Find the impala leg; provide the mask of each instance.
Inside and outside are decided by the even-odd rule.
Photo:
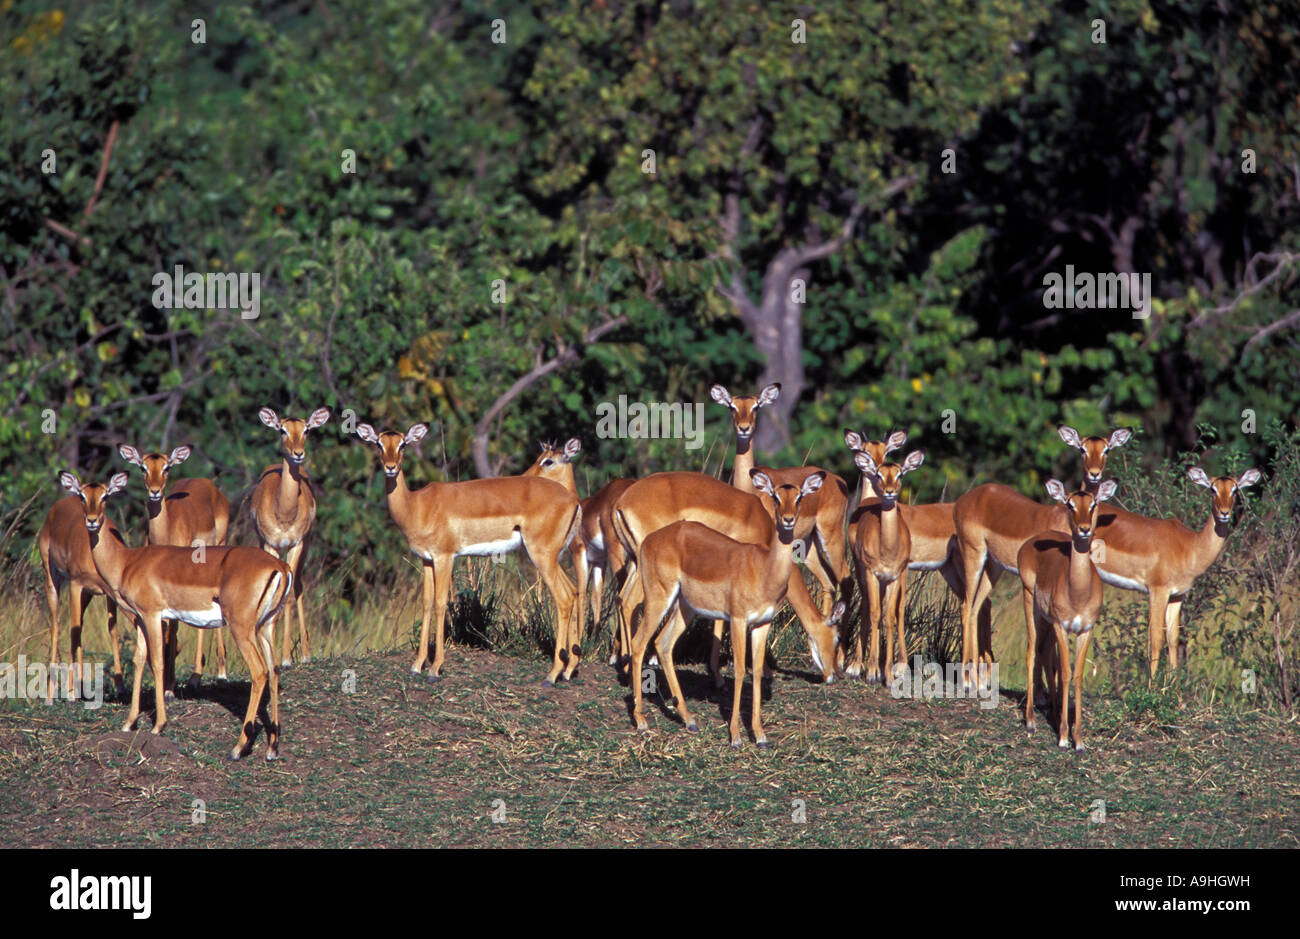
[[[977,653],[976,623],[974,617],[975,604],[974,600],[982,581],[986,559],[986,552],[984,546],[960,545],[959,556],[963,589],[961,595],[962,659],[962,673],[963,689],[970,687],[969,669],[973,666]]]
[[[756,745],[764,750],[769,746],[761,719],[762,685],[763,668],[768,634],[771,624],[767,623],[754,629],[751,635],[753,663],[751,679],[752,705],[751,719]]]
[[[644,592],[639,574],[635,566],[629,563],[626,569],[626,578],[620,596],[620,620],[624,643],[624,649],[630,649],[634,634],[640,630],[635,617],[635,611],[644,598]]]
[[[740,748],[743,742],[740,720],[740,714],[746,664],[746,629],[744,615],[734,615],[729,619],[733,654],[733,707],[729,728],[731,747]],[[756,695],[762,689],[754,688]]]
[[[1166,607],[1165,616],[1166,642],[1168,653],[1168,664],[1171,678],[1178,667],[1178,651],[1180,631],[1180,612],[1183,600],[1170,600]]]
[[[1076,751],[1083,751],[1085,747],[1082,741],[1081,731],[1082,725],[1082,686],[1087,654],[1093,632],[1089,630],[1076,637],[1076,658],[1074,666],[1075,704],[1075,717],[1073,725],[1073,733]]]
[[[896,665],[907,663],[907,650],[905,634],[905,619],[907,570],[905,566],[893,584],[893,601],[890,611],[897,634],[897,643],[898,661],[894,656],[894,644],[891,637],[889,646],[886,682],[895,676]]]
[[[288,549],[285,559],[293,576],[294,602],[296,606],[297,621],[301,647],[300,662],[309,663],[311,659],[307,631],[305,623],[303,598],[304,594],[303,584],[299,576],[301,561],[305,548],[305,540]],[[290,604],[286,602],[285,646],[282,664],[290,664],[288,608]]]
[[[1058,746],[1063,749],[1069,749],[1070,684],[1071,672],[1069,638],[1062,626],[1058,622],[1054,626],[1057,642],[1060,714],[1059,715]]]
[[[258,634],[258,651],[266,668],[270,690],[267,761],[279,758],[280,723],[278,701],[278,672],[274,663],[273,634],[273,621],[269,621]]]
[[[161,617],[157,613],[145,618],[146,644],[155,683],[155,702],[156,708],[155,721],[150,733],[159,734],[167,723],[165,704],[166,697],[164,688],[165,660],[163,638],[163,625]]]
[[[143,622],[137,618],[136,625],[136,640],[133,660],[134,664],[131,702],[125,722],[122,729],[125,733],[132,730],[140,714],[141,704],[142,681],[147,659],[148,649],[148,641]],[[156,674],[156,682],[161,686]]]
[[[1169,594],[1167,590],[1151,589],[1149,595],[1149,658],[1150,676],[1153,681],[1158,670],[1161,654],[1161,648],[1164,641],[1165,613],[1168,602]]]
[[[179,639],[179,621],[168,619],[162,625],[162,636],[160,644],[164,649],[164,671],[162,683],[164,697],[170,699],[174,698],[175,676],[175,664],[178,653]]]
[[[51,666],[58,661],[58,592],[47,563],[45,567],[45,586],[47,603],[50,613],[50,653],[47,661]],[[52,703],[54,697],[56,680],[52,670],[47,677],[47,703]]]
[[[117,627],[118,613],[118,603],[105,593],[106,619],[106,629],[113,658],[113,678],[116,690],[120,694],[124,688],[124,683]]]
[[[851,661],[845,666],[845,673],[851,677],[856,677],[862,673],[864,658],[864,648],[869,629],[869,589],[867,581],[871,575],[867,572],[863,563],[859,562],[855,566],[855,572],[858,582],[861,600],[859,610],[859,622],[854,639],[854,651]]]
[[[186,684],[187,689],[198,689],[201,685],[204,660],[204,653],[206,644],[206,630],[196,628],[193,632],[195,640],[194,668]]]
[[[721,689],[725,683],[721,671],[720,656],[723,634],[723,619],[712,620],[711,642],[709,664],[709,670],[713,678],[715,689]]]
[[[870,572],[867,577],[867,585],[870,625],[870,635],[864,660],[866,682],[877,685],[881,680],[880,659],[880,624],[882,600],[880,580]]]
[[[579,664],[580,648],[574,638],[575,625],[574,614],[576,600],[574,587],[560,566],[557,558],[549,563],[538,564],[538,570],[556,605],[555,644],[552,669],[544,683],[549,685],[563,677],[567,681]]]
[[[431,617],[434,605],[435,591],[435,582],[433,561],[424,560],[422,565],[423,577],[423,608],[421,628],[416,657],[411,668],[413,673],[420,674],[429,659],[428,653]],[[285,615],[286,621],[284,629],[288,630],[288,603],[286,603]]]
[[[840,520],[837,519],[832,527],[819,525],[816,532],[817,542],[823,554],[821,559],[834,583],[835,591],[830,600],[823,605],[823,615],[828,616],[836,598],[845,602],[846,606],[851,602],[853,579],[842,533],[839,528]]]
[[[434,615],[436,623],[435,644],[435,652],[429,681],[438,681],[445,658],[445,620],[452,586],[454,557],[435,560],[433,573],[434,581]]]
[[[687,624],[681,603],[678,601],[666,626],[660,633],[656,643],[659,659],[680,717],[687,730],[693,733],[698,732],[699,728],[695,719],[689,711],[676,674],[673,652],[676,643],[687,628]]]
[[[965,680],[966,687],[973,687],[978,678],[977,665],[983,658],[980,648],[980,635],[983,631],[982,620],[993,587],[1000,572],[994,575],[991,562],[986,562],[978,577],[968,623],[970,631],[969,638],[969,658],[967,662],[968,675]]]
[[[218,628],[214,630],[214,637],[218,661],[218,671],[217,680],[222,683],[228,682],[226,648],[224,638],[224,628]]]
[[[1027,680],[1024,707],[1024,716],[1027,733],[1033,734],[1036,730],[1035,713],[1036,656],[1038,636],[1033,594],[1032,590],[1023,588],[1022,595],[1027,635],[1026,666]]]
[[[230,627],[239,651],[249,669],[251,677],[250,697],[237,743],[230,753],[230,760],[238,760],[250,751],[258,712],[267,683],[268,669],[258,642],[255,641],[253,630],[248,624],[231,622]],[[268,739],[271,731],[268,727]]]
[[[645,614],[637,630],[631,637],[627,646],[629,657],[629,681],[632,689],[633,703],[633,719],[637,730],[644,733],[649,730],[644,716],[642,692],[642,672],[645,649],[665,614],[668,598],[664,591],[652,587],[648,590],[643,591],[646,595]]]
[[[90,591],[73,584],[71,595],[71,610],[70,647],[69,668],[67,677],[68,685],[68,696],[71,700],[77,692],[77,684],[82,674],[83,658],[82,634],[85,611],[93,595]],[[58,660],[51,659],[51,667]]]
[[[602,628],[601,612],[602,608],[602,595],[604,583],[604,568],[600,563],[592,564],[588,563],[590,582],[589,602],[590,602],[593,635],[599,636]],[[617,652],[617,640],[613,644],[615,655]],[[584,595],[588,591],[583,588]],[[616,664],[616,660],[609,663]]]

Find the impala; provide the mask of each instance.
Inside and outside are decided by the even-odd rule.
[[[625,562],[629,568],[620,598],[621,627],[629,650],[634,611],[642,598],[642,579],[634,574],[641,543],[649,534],[680,520],[696,521],[743,544],[764,546],[771,543],[774,521],[757,498],[709,476],[690,472],[657,473],[635,482],[615,501],[612,513],[613,529],[617,536],[618,554],[610,544],[611,564]],[[835,679],[838,633],[813,603],[799,569],[791,569],[785,598],[791,603],[808,636],[813,662],[828,684]],[[710,666],[717,687],[722,685],[715,644]]]
[[[1016,570],[1016,554],[1027,539],[1044,530],[1064,531],[1067,524],[1062,506],[1056,505],[1045,506],[1031,500],[1008,486],[989,482],[975,487],[955,500],[953,511],[964,591],[962,595],[963,669],[965,682],[969,684],[977,658],[984,663],[992,662],[991,634],[986,638],[982,628],[985,606],[1003,570]],[[1081,441],[1073,428],[1063,427],[1057,432],[1068,445],[1078,447],[1085,456],[1085,489],[1091,479],[1100,479],[1108,451],[1128,441],[1131,432],[1123,429],[1115,430],[1106,440],[1091,437]],[[971,613],[979,609],[979,636]]]
[[[1041,629],[1053,629],[1057,647],[1054,671],[1057,677],[1056,704],[1059,717],[1058,745],[1062,748],[1070,747],[1069,711],[1071,674],[1075,684],[1075,716],[1073,734],[1076,750],[1082,751],[1082,684],[1088,648],[1102,606],[1103,586],[1091,555],[1099,505],[1112,497],[1117,486],[1113,479],[1098,483],[1095,495],[1084,489],[1069,496],[1060,480],[1049,479],[1045,487],[1052,498],[1065,506],[1068,532],[1044,531],[1030,537],[1018,551],[1017,564],[1021,581],[1027,633],[1025,720],[1028,732],[1035,731],[1033,682]],[[1069,641],[1072,635],[1076,642],[1075,660],[1071,667]]]
[[[148,540],[151,545],[207,548],[226,544],[230,504],[209,478],[181,479],[166,492],[171,469],[188,459],[192,449],[186,445],[174,448],[170,455],[151,453],[142,456],[136,448],[125,444],[119,447],[120,457],[143,470],[148,498]],[[174,664],[176,655],[177,627],[174,619],[169,619],[166,687],[168,695],[174,683]],[[196,689],[201,681],[204,662],[205,635],[201,631],[196,638],[195,665],[188,684]],[[227,681],[224,636],[218,626],[215,631],[218,660],[218,681]]]
[[[1249,469],[1238,477],[1222,476],[1211,479],[1199,466],[1189,468],[1187,475],[1192,482],[1211,491],[1210,515],[1199,530],[1192,530],[1177,519],[1152,519],[1109,506],[1098,515],[1096,538],[1104,549],[1098,556],[1099,575],[1106,584],[1149,594],[1149,646],[1150,674],[1154,677],[1158,668],[1162,641],[1167,641],[1169,670],[1177,668],[1181,604],[1196,579],[1218,560],[1224,551],[1231,528],[1236,500],[1241,490],[1259,482],[1261,475],[1257,469]]]
[[[673,646],[687,626],[687,613],[729,619],[732,642],[734,675],[733,706],[729,728],[732,747],[741,747],[740,709],[745,670],[747,636],[753,637],[752,727],[757,747],[766,748],[768,743],[761,719],[761,682],[767,633],[779,603],[798,575],[793,566],[795,528],[802,500],[822,486],[825,472],[813,473],[798,487],[786,483],[777,487],[764,471],[751,470],[754,486],[773,500],[776,510],[768,546],[738,542],[695,521],[680,521],[648,534],[640,545],[637,567],[645,598],[645,614],[631,642],[633,715],[638,732],[648,730],[642,708],[641,668],[647,643],[658,632],[657,652],[682,720],[690,732],[699,727],[687,708],[672,662]],[[844,613],[842,601],[832,609],[831,624]]]
[[[316,501],[311,481],[304,469],[306,432],[321,426],[329,420],[330,409],[318,408],[306,419],[282,419],[268,406],[258,411],[258,418],[268,427],[281,433],[282,463],[269,465],[262,473],[251,498],[251,511],[261,548],[276,557],[285,552],[284,558],[293,574],[298,626],[302,650],[301,662],[311,662],[307,631],[303,611],[303,586],[301,578],[301,562],[316,513]],[[291,634],[290,613],[295,606],[291,603],[284,617],[282,668],[291,667]]]
[[[582,513],[580,524],[570,548],[574,564],[576,587],[576,639],[580,641],[585,629],[585,608],[588,580],[590,576],[593,623],[596,629],[600,628],[603,586],[610,564],[607,545],[615,540],[610,512],[614,502],[635,480],[621,478],[612,480],[594,494],[580,501]],[[581,441],[572,437],[562,448],[543,441],[540,455],[523,475],[536,476],[559,483],[572,494],[578,495],[571,461],[581,449]],[[616,628],[613,650],[609,664],[616,666],[626,645],[620,641],[620,633]]]
[[[436,621],[436,643],[429,681],[438,681],[444,660],[444,626],[455,557],[500,555],[523,547],[538,570],[557,606],[555,655],[551,671],[543,684],[549,686],[562,677],[569,680],[579,664],[580,648],[573,623],[574,587],[560,567],[559,559],[575,535],[582,517],[578,498],[551,480],[523,476],[480,479],[458,482],[431,482],[417,490],[408,489],[402,468],[404,449],[427,436],[428,426],[422,423],[411,426],[405,434],[389,431],[377,432],[368,424],[358,425],[356,432],[363,441],[376,445],[384,473],[389,512],[414,553],[424,564],[424,607],[419,646],[411,671],[419,675],[428,661],[431,613]]]
[[[845,527],[848,503],[848,486],[842,478],[815,466],[783,468],[758,467],[777,485],[801,486],[804,480],[817,473],[825,473],[828,484],[807,499],[802,508],[795,539],[803,545],[803,555],[808,567],[822,586],[821,610],[824,616],[830,611],[837,597],[848,600],[851,583],[845,551]],[[724,386],[715,383],[709,391],[713,400],[731,409],[736,439],[732,484],[744,492],[757,495],[749,472],[755,468],[752,440],[756,431],[758,410],[778,400],[781,386],[775,383],[766,386],[756,395],[732,396]],[[767,500],[762,500],[765,508],[771,512]]]
[[[902,522],[907,526],[911,540],[908,571],[937,570],[960,602],[964,592],[953,514],[953,502],[898,504]],[[900,448],[906,443],[907,437],[903,431],[894,431],[883,441],[872,441],[852,430],[844,430],[845,443],[854,453],[865,452],[877,467],[883,464],[888,453]],[[865,507],[878,503],[878,498],[870,495],[865,477],[859,506],[850,517],[850,533],[855,530]],[[980,615],[981,634],[986,636],[989,626],[988,610],[985,606]]]
[[[870,637],[865,679],[873,685],[883,680],[880,665],[880,624],[882,617],[882,586],[886,625],[886,676],[894,669],[894,630],[897,630],[899,655],[906,664],[904,613],[907,573],[912,553],[912,538],[897,501],[902,487],[902,476],[920,467],[924,458],[922,451],[914,451],[900,464],[888,462],[878,467],[867,451],[858,451],[853,458],[864,477],[864,490],[870,485],[877,501],[862,506],[857,524],[852,533],[852,548],[859,585],[863,598],[855,654],[845,673],[855,676],[863,670],[864,645],[869,621]]]
[[[38,545],[41,556],[46,596],[50,612],[50,672],[47,688],[47,700],[53,701],[56,682],[54,666],[58,661],[58,603],[60,590],[66,586],[70,596],[70,662],[76,670],[68,675],[70,692],[76,688],[76,683],[83,674],[82,645],[82,628],[84,613],[94,595],[104,594],[109,642],[113,655],[113,677],[119,692],[124,687],[117,631],[117,605],[110,590],[95,568],[79,498],[67,496],[55,501],[38,536]]]
[[[132,700],[123,731],[130,732],[139,717],[142,680],[147,653],[155,684],[155,718],[152,733],[159,734],[167,722],[164,691],[163,617],[180,620],[201,629],[228,626],[252,678],[249,702],[236,745],[229,754],[236,761],[249,751],[263,692],[270,684],[267,760],[277,759],[279,738],[278,683],[271,645],[274,618],[283,606],[291,588],[292,574],[284,563],[253,547],[208,547],[199,560],[189,547],[151,545],[130,549],[105,514],[106,498],[127,488],[127,474],[116,473],[107,485],[93,483],[81,484],[71,472],[60,473],[60,484],[81,499],[85,525],[96,569],[120,605],[134,620],[137,630]]]

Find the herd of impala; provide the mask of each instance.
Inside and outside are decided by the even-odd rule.
[[[664,472],[641,479],[616,479],[583,500],[577,492],[572,464],[581,442],[548,445],[522,476],[407,486],[402,465],[406,448],[426,437],[427,425],[416,424],[403,433],[359,425],[356,436],[378,448],[390,515],[423,565],[423,612],[414,672],[438,681],[445,661],[444,629],[455,557],[494,555],[523,549],[556,603],[555,650],[546,685],[572,677],[581,659],[588,583],[597,625],[605,579],[619,587],[618,625],[611,662],[629,677],[637,730],[646,730],[639,676],[651,639],[683,724],[696,731],[673,666],[673,647],[695,614],[714,620],[710,670],[719,689],[723,621],[729,622],[734,672],[730,743],[742,745],[741,696],[748,651],[752,650],[752,730],[757,746],[765,747],[760,688],[767,634],[779,606],[788,600],[808,637],[812,660],[828,684],[841,672],[880,684],[906,663],[905,596],[908,571],[937,569],[961,603],[963,683],[986,681],[992,660],[990,592],[1005,569],[1021,578],[1027,637],[1026,727],[1033,732],[1036,702],[1049,700],[1061,747],[1081,749],[1082,676],[1105,585],[1148,593],[1150,670],[1154,677],[1166,642],[1170,669],[1176,667],[1181,599],[1224,550],[1238,491],[1260,480],[1259,471],[1211,479],[1197,466],[1187,476],[1211,491],[1211,515],[1198,532],[1175,520],[1147,518],[1107,505],[1117,486],[1102,477],[1108,452],[1130,440],[1129,430],[1086,439],[1064,426],[1059,437],[1083,454],[1083,485],[1073,493],[1055,478],[1046,483],[1052,503],[1042,505],[1001,484],[980,484],[952,502],[913,506],[899,501],[903,476],[920,468],[925,455],[915,450],[898,463],[888,457],[908,439],[899,431],[875,441],[849,430],[843,437],[864,480],[857,506],[845,479],[818,467],[756,468],[752,445],[759,410],[779,397],[776,383],[754,396],[733,396],[716,384],[710,396],[732,411],[736,448],[731,485],[697,472]],[[143,454],[123,444],[119,455],[144,473],[149,517],[147,546],[130,549],[105,513],[105,500],[128,487],[127,473],[117,473],[104,485],[59,474],[71,496],[56,501],[39,536],[51,621],[51,663],[57,660],[59,589],[70,586],[72,663],[81,675],[81,623],[91,596],[105,595],[115,680],[123,686],[115,627],[118,609],[125,610],[138,629],[128,731],[137,721],[146,654],[155,684],[155,734],[166,724],[165,701],[173,695],[177,621],[216,632],[219,678],[226,678],[221,625],[228,627],[253,677],[248,707],[232,760],[249,752],[264,689],[270,684],[267,759],[279,756],[278,670],[273,655],[274,621],[284,611],[283,668],[291,665],[290,614],[296,605],[301,661],[310,661],[299,568],[317,510],[305,466],[305,433],[329,421],[328,408],[302,419],[283,419],[266,407],[258,418],[281,435],[282,461],[263,470],[250,502],[261,549],[225,545],[230,504],[208,479],[167,480],[191,450]],[[840,625],[856,579],[862,598],[858,629]],[[822,588],[818,607],[794,563],[797,551]],[[201,631],[191,684],[201,681],[204,645]],[[560,565],[566,550],[572,558],[577,587]],[[851,649],[840,641],[841,630],[857,635]],[[1077,703],[1070,725],[1070,677]]]

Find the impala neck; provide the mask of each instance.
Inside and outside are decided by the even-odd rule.
[[[1070,553],[1066,581],[1067,595],[1074,609],[1080,609],[1090,598],[1093,585],[1093,575],[1094,567],[1089,550],[1079,551],[1072,534],[1071,536]]]
[[[404,528],[402,520],[406,519],[411,500],[411,493],[405,481],[404,471],[400,468],[394,477],[384,476],[388,504],[390,515],[400,528]]]
[[[166,505],[166,492],[164,491],[163,498],[157,501],[147,500],[148,530],[148,539],[150,544],[165,544],[167,540],[168,525],[169,517]]]
[[[890,556],[898,550],[900,541],[900,513],[898,508],[899,504],[896,500],[891,508],[885,509],[882,502],[880,513],[880,521],[881,529],[880,533],[881,553],[886,556]]]
[[[772,541],[769,547],[764,583],[774,585],[788,583],[793,566],[794,530],[783,531],[778,524],[774,529]]]
[[[737,435],[736,453],[734,459],[732,485],[746,492],[756,492],[750,478],[750,472],[754,467],[753,437],[743,438]]]
[[[134,552],[141,549],[133,549],[126,546],[117,530],[110,526],[106,517],[104,525],[96,532],[88,532],[93,562],[100,575],[114,592],[118,591],[124,569]]]
[[[1209,568],[1221,555],[1226,545],[1227,538],[1231,531],[1231,523],[1220,523],[1215,517],[1212,510],[1209,518],[1200,531],[1196,532],[1192,540],[1194,569],[1197,576]]]
[[[282,461],[282,468],[277,495],[277,514],[281,516],[296,514],[302,484],[301,465],[293,463],[285,457]]]

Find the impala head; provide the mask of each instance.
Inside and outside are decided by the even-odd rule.
[[[89,532],[94,533],[99,531],[105,522],[105,503],[108,496],[124,490],[128,483],[128,476],[123,471],[113,475],[107,485],[96,483],[80,483],[75,474],[65,471],[59,474],[60,484],[69,492],[80,497],[82,501],[86,527]]]
[[[919,450],[912,451],[901,464],[889,462],[879,466],[867,450],[858,450],[853,459],[877,497],[881,498],[881,507],[885,510],[892,509],[896,503],[902,487],[902,476],[920,466],[924,459],[924,452]]]
[[[164,455],[160,453],[149,453],[142,456],[136,448],[124,444],[119,447],[119,454],[126,461],[141,468],[144,474],[148,497],[151,502],[160,502],[163,498],[170,468],[184,462],[191,454],[191,448],[187,446],[179,446],[173,449],[170,455]]]
[[[1090,492],[1095,492],[1102,479],[1108,452],[1128,442],[1132,435],[1130,430],[1123,428],[1114,430],[1108,438],[1093,436],[1081,439],[1075,429],[1062,424],[1058,429],[1058,434],[1067,445],[1079,450],[1083,454],[1084,470],[1084,486]]]
[[[290,462],[300,466],[305,460],[305,435],[307,431],[323,425],[330,419],[330,412],[328,408],[318,408],[306,420],[289,418],[280,419],[274,410],[268,407],[262,407],[258,413],[259,419],[267,426],[280,432],[284,457]]]
[[[724,386],[715,383],[710,390],[710,395],[714,401],[730,408],[733,412],[733,424],[739,441],[746,442],[753,436],[756,426],[758,409],[771,404],[778,399],[781,387],[778,382],[766,386],[756,395],[731,396]]]
[[[1217,527],[1223,528],[1230,524],[1238,491],[1243,488],[1256,484],[1262,478],[1259,470],[1251,468],[1238,477],[1226,476],[1211,478],[1197,465],[1188,469],[1188,478],[1196,484],[1210,489],[1213,493],[1212,510]]]
[[[893,431],[883,440],[869,440],[863,435],[853,430],[845,429],[844,434],[844,442],[854,453],[865,452],[870,455],[874,464],[879,466],[885,463],[889,453],[900,448],[906,443],[907,435],[904,431]]]
[[[379,448],[381,464],[386,476],[391,479],[396,477],[400,471],[403,453],[406,447],[424,438],[428,432],[428,425],[421,423],[416,423],[404,434],[391,431],[376,432],[370,424],[360,424],[356,430],[357,435],[364,441],[375,445]]]
[[[1047,490],[1052,499],[1066,506],[1071,534],[1076,552],[1089,553],[1095,528],[1097,510],[1100,503],[1109,500],[1116,491],[1117,483],[1112,479],[1100,483],[1095,494],[1083,489],[1071,494],[1067,492],[1063,484],[1058,479],[1048,479],[1046,486]]]
[[[799,506],[804,497],[820,489],[826,476],[825,471],[819,471],[806,477],[800,488],[786,483],[776,487],[768,475],[759,470],[755,469],[750,471],[750,479],[756,490],[772,498],[776,506],[775,519],[781,544],[789,544],[793,539],[793,532],[799,513]]]
[[[581,441],[576,437],[568,440],[563,446],[547,441],[540,442],[540,453],[535,461],[523,475],[540,476],[544,478],[553,478],[562,473],[581,449]]]

